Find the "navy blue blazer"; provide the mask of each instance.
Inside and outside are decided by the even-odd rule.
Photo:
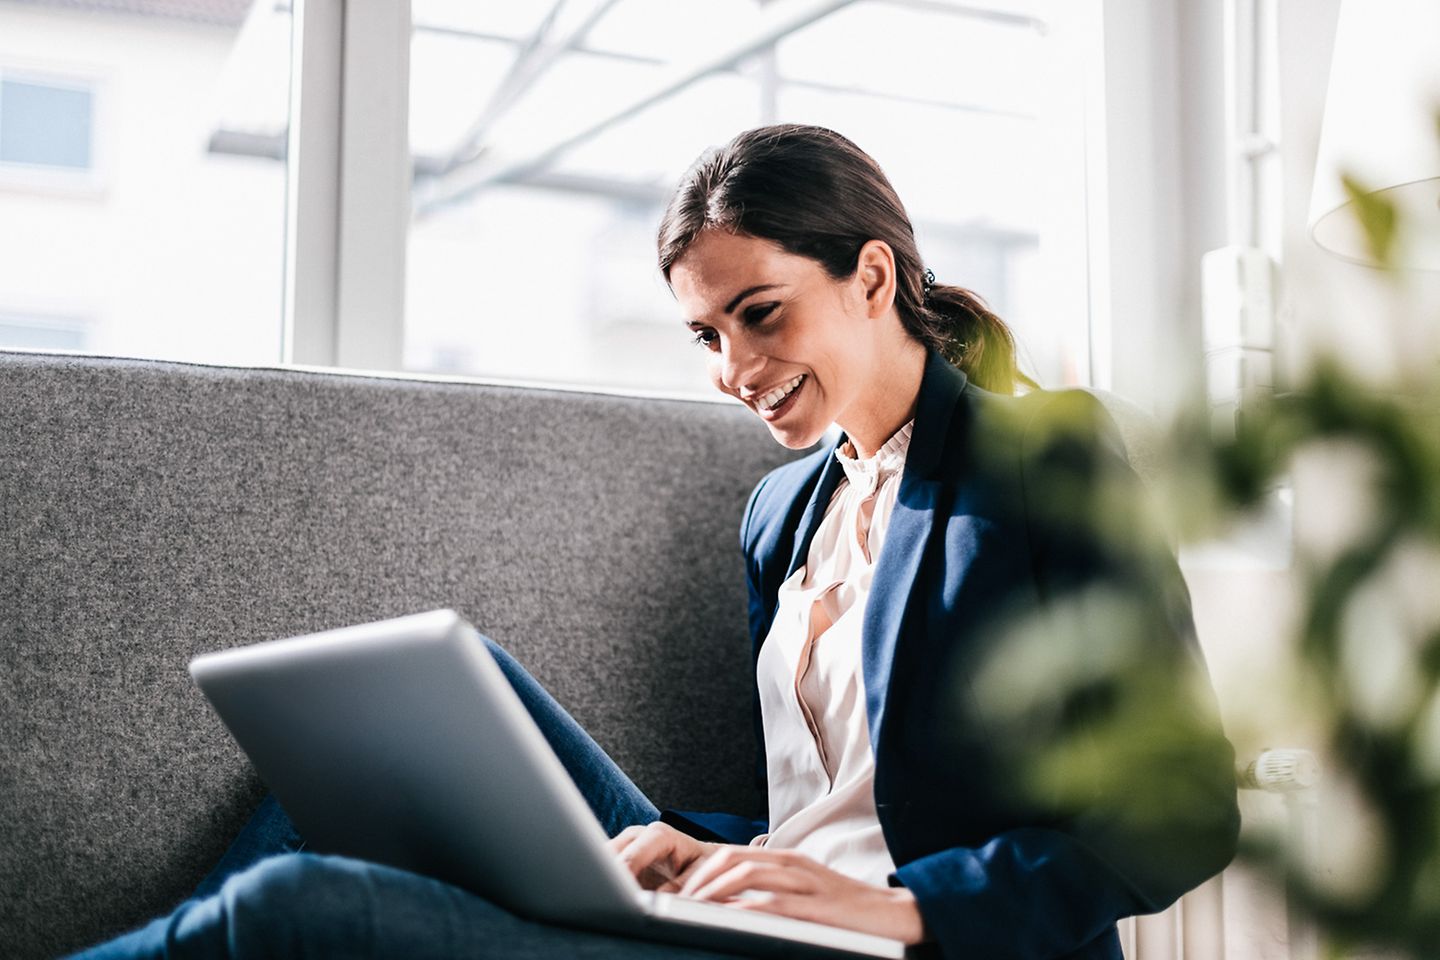
[[[897,869],[890,880],[913,891],[937,951],[950,958],[1075,958],[1121,960],[1115,922],[1124,916],[1160,910],[1225,866],[1234,854],[1238,825],[1232,750],[1223,736],[1195,636],[1187,590],[1168,544],[1136,522],[1129,543],[1117,546],[1083,521],[1103,480],[1109,496],[1144,498],[1113,423],[1092,396],[1080,391],[1036,392],[1017,399],[981,390],[933,351],[924,371],[906,464],[862,621],[863,667],[879,821]],[[996,624],[1017,610],[1038,610],[1072,590],[1098,584],[1121,589],[1145,606],[1148,652],[1170,659],[1165,671],[1146,673],[1142,683],[1175,682],[1162,699],[1189,704],[1193,735],[1182,745],[1162,737],[1150,749],[1175,753],[1154,761],[1187,800],[1160,811],[1130,811],[1128,791],[1100,788],[1087,803],[1052,806],[1017,788],[1028,744],[990,726],[973,709],[977,668]],[[828,448],[774,470],[754,490],[744,516],[741,538],[749,584],[749,626],[756,656],[776,613],[778,587],[806,558],[810,543],[843,473]],[[745,844],[767,825],[727,815],[687,814],[666,819],[699,835]],[[1097,710],[1066,702],[1066,723],[1085,725]]]

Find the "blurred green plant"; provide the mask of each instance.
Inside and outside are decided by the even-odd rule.
[[[1416,958],[1440,955],[1440,656],[1440,625],[1405,614],[1407,585],[1395,582],[1397,567],[1415,563],[1440,569],[1440,392],[1432,382],[1402,394],[1380,394],[1350,375],[1335,361],[1320,362],[1297,388],[1242,412],[1233,438],[1217,441],[1192,428],[1187,463],[1199,464],[1215,485],[1214,501],[1238,511],[1255,506],[1300,454],[1322,447],[1342,447],[1365,464],[1363,488],[1347,492],[1364,499],[1363,521],[1328,550],[1297,552],[1295,574],[1300,584],[1301,610],[1292,642],[1298,685],[1307,692],[1324,741],[1317,745],[1338,778],[1342,776],[1371,816],[1376,857],[1367,883],[1329,886],[1295,852],[1275,843],[1250,843],[1243,854],[1286,875],[1294,900],[1338,943],[1378,943],[1403,950]],[[1382,658],[1399,652],[1404,670],[1393,674],[1381,705],[1356,676],[1368,652]],[[1188,517],[1191,532],[1203,532],[1205,519]],[[1430,581],[1422,589],[1440,592],[1440,581]]]
[[[1345,789],[1366,817],[1367,863],[1338,884],[1283,836],[1245,834],[1240,856],[1286,883],[1293,903],[1316,924],[1336,956],[1361,943],[1419,958],[1440,958],[1440,374],[1376,389],[1333,358],[1322,358],[1285,391],[1241,408],[1231,429],[1216,431],[1208,409],[1182,414],[1164,435],[1157,521],[1187,541],[1214,539],[1258,509],[1304,457],[1340,455],[1358,468],[1332,491],[1337,513],[1353,514],[1324,545],[1297,543],[1292,570],[1300,606],[1283,678],[1273,688],[1298,699],[1327,767],[1325,782]],[[1154,599],[1123,578],[1105,585],[1080,588],[998,628],[974,696],[982,721],[1027,760],[1015,776],[1028,796],[1056,806],[1080,808],[1098,796],[1122,797],[1126,815],[1140,820],[1203,816],[1185,780],[1185,762],[1205,735],[1207,692],[1172,656],[1153,656]],[[1056,500],[1056,517],[1081,518],[1121,570],[1145,571],[1153,541],[1132,484],[1082,470]],[[1400,214],[1383,198],[1346,179],[1356,218],[1378,263],[1388,267],[1399,253]],[[1048,426],[1058,437],[1078,425],[1059,421]]]

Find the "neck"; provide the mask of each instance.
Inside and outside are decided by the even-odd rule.
[[[840,423],[860,460],[869,458],[908,421],[913,418],[928,353],[922,344],[907,336],[874,365],[875,373],[869,386],[851,414]]]

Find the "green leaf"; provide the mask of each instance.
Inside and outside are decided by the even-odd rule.
[[[1382,193],[1370,191],[1351,176],[1343,174],[1342,183],[1355,215],[1364,232],[1367,246],[1374,261],[1382,267],[1392,266],[1395,243],[1398,231],[1398,214],[1394,205]]]

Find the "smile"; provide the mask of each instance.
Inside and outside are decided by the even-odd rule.
[[[755,401],[755,405],[758,411],[764,414],[775,410],[789,398],[805,379],[805,375],[801,375],[767,393]]]

